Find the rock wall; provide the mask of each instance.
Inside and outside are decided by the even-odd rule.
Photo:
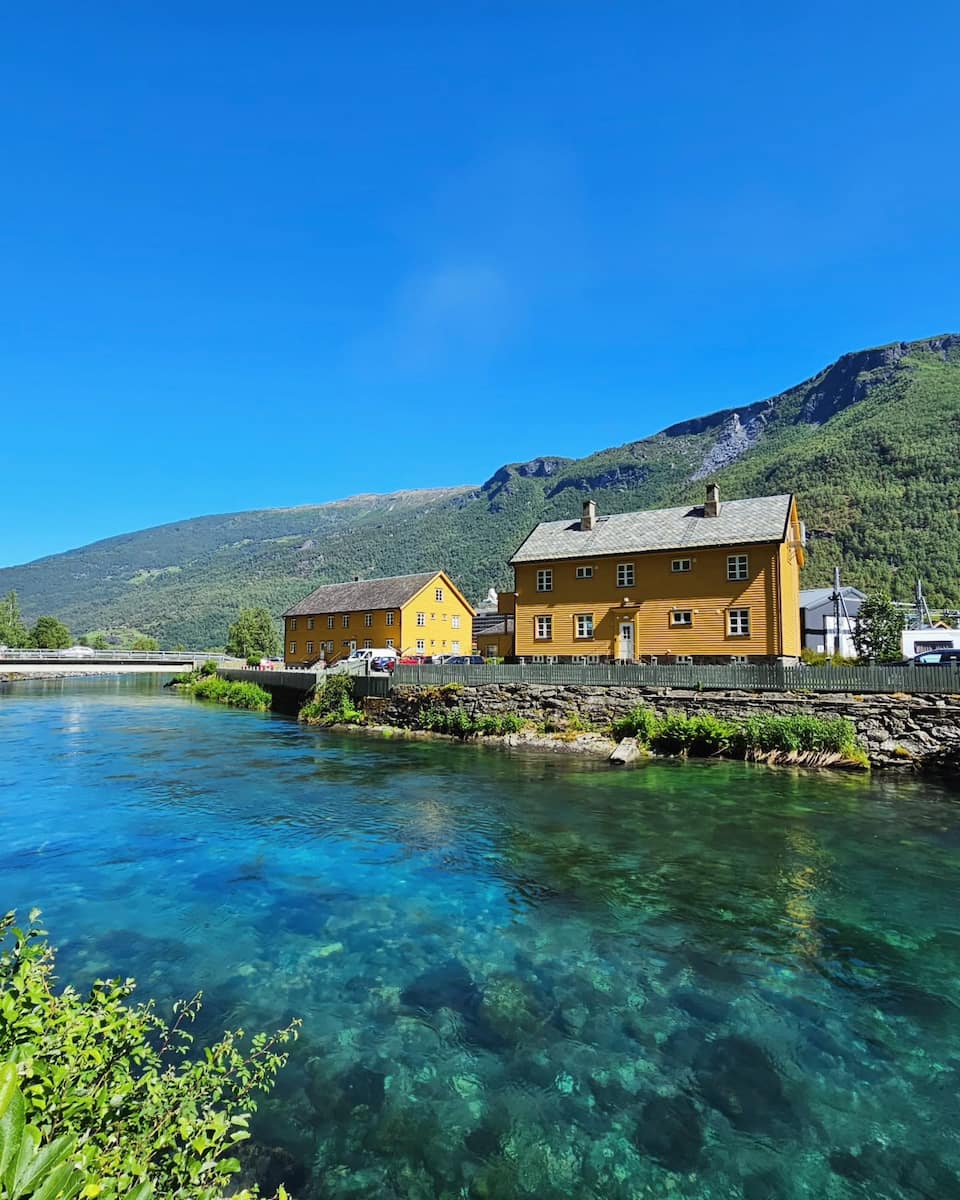
[[[586,726],[604,727],[640,703],[652,707],[660,716],[672,710],[690,714],[707,712],[733,719],[760,714],[812,714],[825,717],[842,716],[850,719],[875,766],[960,768],[960,698],[928,695],[881,695],[766,693],[607,686],[526,684],[511,683],[464,686],[458,698],[470,714],[516,713],[536,724],[548,723],[560,729],[573,717]],[[424,687],[419,685],[397,686],[387,700],[369,701],[372,717],[386,724],[405,725],[411,701]]]

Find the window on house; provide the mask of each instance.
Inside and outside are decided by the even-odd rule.
[[[732,555],[727,557],[727,578],[732,581],[748,579],[748,555]]]
[[[297,619],[298,618],[294,617],[290,619],[290,626],[289,624],[290,631],[295,631],[297,627]]]
[[[425,649],[425,642],[422,638],[416,641],[416,648],[418,652],[423,652]]]
[[[443,602],[443,588],[438,586],[435,590],[435,598],[436,602]]]
[[[593,613],[588,614],[577,614],[574,619],[575,621],[576,638],[581,639],[592,639],[594,635],[594,628]]]
[[[445,622],[446,622],[448,618],[448,614],[444,613],[441,614],[441,619]]]
[[[385,624],[388,626],[392,626],[394,623],[394,615],[393,611],[389,611],[386,613]]]
[[[459,641],[453,641],[451,644],[451,650],[454,655],[459,655],[461,651]]]
[[[593,577],[593,566],[577,566],[576,571],[576,579],[589,579]]]
[[[307,654],[313,654],[314,645],[313,641],[307,641],[306,646],[306,650]]]
[[[423,612],[418,612],[416,615],[416,622],[417,626],[424,626],[426,623],[426,614]]]
[[[314,627],[314,617],[307,617],[307,629],[311,631]]]
[[[749,657],[746,655],[730,655],[730,664],[743,665],[749,664]]]
[[[552,616],[548,615],[544,615],[535,617],[535,638],[539,640],[550,640],[552,637]]]
[[[349,628],[350,624],[350,618],[349,614],[344,614],[342,617],[342,624],[343,628]]]
[[[394,638],[387,638],[385,641],[386,648],[394,648]]]
[[[673,573],[686,573],[691,571],[691,558],[679,558],[672,560],[671,569]]]
[[[750,612],[749,608],[737,608],[728,610],[728,632],[730,636],[743,636],[745,637],[750,635]]]
[[[552,581],[553,573],[552,569],[539,569],[537,572],[537,592],[544,592],[552,590]]]
[[[373,621],[373,613],[366,613],[364,616],[364,626],[368,628],[372,627]]]
[[[617,565],[617,588],[634,587],[635,579],[634,563],[622,563]]]
[[[368,638],[363,640],[363,648],[366,649],[372,648],[372,644],[373,644],[371,639]]]
[[[334,640],[330,640],[326,642],[326,648],[329,653],[332,653],[334,650]]]
[[[436,620],[436,613],[432,612],[430,615],[432,621]]]
[[[674,609],[671,613],[671,625],[675,627],[688,627],[692,626],[692,617],[693,615],[691,610],[682,610]]]
[[[451,627],[454,629],[460,629],[460,615],[453,615],[451,619]]]
[[[335,625],[335,616],[327,616],[327,629],[333,629]]]
[[[694,659],[693,655],[675,655],[675,661],[677,665],[693,665]]]
[[[296,642],[290,641],[288,648],[288,653],[292,656],[296,655],[297,651]]]

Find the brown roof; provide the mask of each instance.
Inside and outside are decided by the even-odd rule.
[[[406,603],[441,572],[434,571],[428,573],[355,581],[346,583],[322,585],[287,610],[283,616],[313,615],[363,610],[396,609]]]

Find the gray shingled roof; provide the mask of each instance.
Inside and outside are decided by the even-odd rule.
[[[705,518],[702,506],[689,506],[597,516],[593,531],[582,531],[580,520],[542,522],[533,530],[511,559],[512,563],[670,550],[689,550],[706,547],[780,541],[784,538],[792,496],[788,494],[773,496],[723,501],[719,515]]]
[[[439,573],[434,571],[426,573],[323,585],[288,609],[283,616],[311,615],[363,610],[396,609],[411,599]]]
[[[507,632],[507,618],[506,614],[488,613],[475,613],[473,621],[473,637],[499,634]]]
[[[833,592],[833,587],[806,589],[799,591],[799,608],[816,608],[832,600]],[[866,598],[866,594],[852,586],[841,586],[841,592],[845,599],[862,600]]]

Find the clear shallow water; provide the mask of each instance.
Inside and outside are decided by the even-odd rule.
[[[301,1014],[304,1034],[274,1096],[260,1111],[257,1132],[302,1197],[644,1198],[960,1197],[960,808],[945,784],[752,769],[744,764],[658,764],[621,774],[583,763],[435,743],[405,743],[317,733],[280,718],[211,708],[172,696],[143,679],[15,685],[0,691],[0,908],[40,906],[60,951],[61,976],[81,984],[102,973],[131,974],[162,1003],[204,988],[207,1026],[273,1027]]]

